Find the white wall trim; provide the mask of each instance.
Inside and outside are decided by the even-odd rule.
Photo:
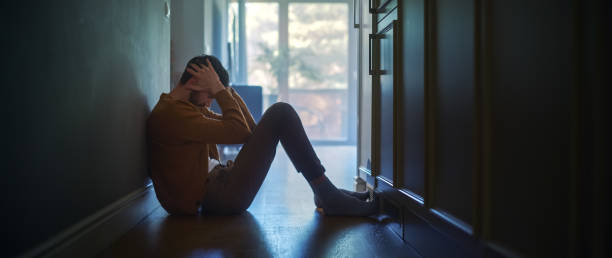
[[[90,257],[96,255],[160,206],[155,196],[152,184],[149,184],[130,193],[57,234],[46,241],[19,256],[20,257]]]

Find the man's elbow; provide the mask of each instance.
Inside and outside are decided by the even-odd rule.
[[[232,127],[233,130],[229,130],[228,132],[231,132],[231,137],[233,142],[238,143],[246,143],[250,138],[252,134],[251,130],[250,129],[243,126]]]
[[[238,135],[239,140],[241,143],[245,143],[248,142],[248,141],[252,135],[252,131],[247,128],[242,129],[244,130],[240,130],[240,133]]]

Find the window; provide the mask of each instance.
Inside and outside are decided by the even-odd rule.
[[[244,13],[244,37],[239,37],[240,22],[239,4],[235,2],[230,3],[229,10],[230,30],[229,34],[233,56],[232,60],[245,60],[247,64],[240,64],[230,71],[233,81],[239,84],[257,85],[263,87],[265,108],[277,101],[284,101],[292,104],[300,116],[309,137],[314,143],[328,143],[354,144],[356,125],[356,57],[351,57],[349,53],[356,53],[356,44],[350,44],[354,32],[349,21],[352,1],[299,1],[278,0],[274,1],[246,1]],[[237,68],[243,66],[247,72],[244,78],[240,78]],[[246,51],[239,51],[241,39]]]

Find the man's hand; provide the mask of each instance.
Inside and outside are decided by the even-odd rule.
[[[206,59],[207,65],[200,66],[199,64],[190,64],[186,71],[194,77],[185,85],[187,89],[195,91],[200,91],[209,93],[210,97],[215,96],[216,93],[224,89],[224,87],[220,81],[218,76],[213,67],[208,59]]]

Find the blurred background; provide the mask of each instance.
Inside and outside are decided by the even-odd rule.
[[[356,94],[354,58],[349,58],[349,53],[356,51],[354,46],[349,44],[349,38],[354,37],[349,25],[349,1],[292,2],[282,1],[230,1],[227,10],[228,31],[227,29],[228,55],[227,63],[233,84],[260,86],[263,91],[263,110],[278,101],[289,102],[298,111],[310,139],[316,144],[337,145],[354,145],[356,132]]]

